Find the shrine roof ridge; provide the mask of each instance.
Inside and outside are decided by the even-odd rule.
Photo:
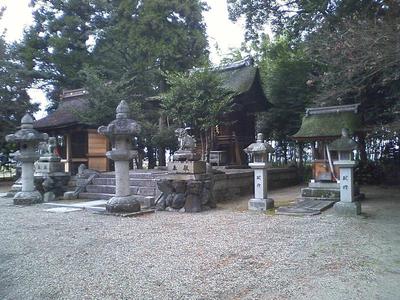
[[[360,103],[356,103],[356,104],[345,105],[335,106],[321,107],[311,108],[307,108],[306,111],[305,115],[307,116],[311,115],[326,114],[336,113],[347,112],[351,112],[358,113],[358,108],[359,110]]]

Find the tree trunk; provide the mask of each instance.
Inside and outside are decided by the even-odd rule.
[[[154,169],[154,168],[156,165],[156,159],[154,153],[154,149],[151,147],[147,147],[148,166],[148,169]]]
[[[299,142],[301,143],[298,143],[299,157],[299,167],[302,168],[303,166],[303,143]]]
[[[367,161],[366,144],[365,135],[364,133],[360,133],[358,137],[359,137],[359,147],[360,159],[362,163],[366,163]]]
[[[165,156],[166,149],[163,147],[157,149],[158,163],[159,166],[166,166],[166,154]]]
[[[166,152],[164,147],[159,147],[157,148],[158,164],[160,166],[166,166],[166,157],[165,152]],[[160,117],[159,118],[159,132],[161,133],[164,129],[166,126],[166,117],[161,113]]]

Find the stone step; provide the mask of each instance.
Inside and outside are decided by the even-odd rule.
[[[131,172],[129,173],[129,177],[133,179],[135,178],[140,179],[154,179],[154,177],[158,175],[164,174],[167,172],[165,171],[157,171],[155,172]],[[112,172],[108,172],[106,173],[99,173],[98,179],[99,178],[115,178],[115,174]]]
[[[79,199],[92,199],[103,200],[101,199],[107,200],[114,196],[114,194],[100,193],[93,193],[87,192],[83,192],[79,194]]]
[[[156,180],[151,178],[146,179],[134,178],[130,178],[130,186],[140,186],[155,187],[156,185]],[[114,185],[115,187],[115,179],[114,177],[112,178],[95,178],[92,183],[94,185]]]
[[[116,189],[115,186],[111,185],[96,185],[92,184],[94,185],[88,185],[86,188],[87,192],[91,193],[110,194],[115,194]],[[132,187],[131,185],[130,189],[131,193],[135,195],[150,196],[154,196],[156,192],[156,188],[154,187],[148,187],[144,186],[140,187]]]

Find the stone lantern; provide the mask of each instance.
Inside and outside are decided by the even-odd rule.
[[[129,177],[129,163],[133,158],[137,156],[137,151],[132,149],[133,137],[140,132],[140,125],[135,121],[128,118],[129,108],[125,101],[121,101],[116,109],[116,120],[114,120],[107,126],[102,126],[97,129],[99,133],[108,137],[112,144],[112,150],[107,152],[106,156],[115,162],[115,168],[116,190],[115,196],[110,199],[106,205],[107,212],[135,212],[140,210],[140,204],[134,195],[131,195]]]
[[[36,189],[34,183],[34,162],[39,158],[38,147],[39,142],[48,140],[48,135],[45,133],[40,133],[33,129],[33,119],[31,115],[27,113],[21,120],[21,129],[14,133],[6,136],[6,141],[18,143],[20,148],[19,153],[15,155],[15,159],[21,162],[21,169],[22,173],[21,176],[22,190],[14,195],[13,202],[17,205],[28,205],[42,202],[42,196]]]
[[[274,148],[268,144],[263,139],[263,134],[259,133],[257,136],[257,141],[251,144],[246,148],[244,150],[249,156],[252,162],[249,163],[249,165],[254,171],[254,186],[255,194],[254,198],[249,200],[248,205],[249,210],[265,210],[270,209],[274,207],[274,203],[273,199],[267,197],[267,176],[268,158],[268,154],[274,152]]]
[[[338,166],[340,171],[340,201],[334,204],[334,208],[336,213],[342,215],[357,215],[361,213],[361,206],[359,201],[355,201],[354,192],[354,178],[353,174],[354,172],[355,162],[353,156],[353,151],[357,149],[357,143],[349,137],[349,133],[348,129],[344,128],[342,130],[342,136],[338,139],[334,141],[328,146],[331,151],[338,151],[338,160],[333,163]]]

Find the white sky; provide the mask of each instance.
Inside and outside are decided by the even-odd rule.
[[[239,48],[244,38],[243,22],[233,23],[228,19],[227,5],[225,0],[205,0],[210,7],[209,11],[204,13],[205,21],[207,25],[207,32],[208,36],[212,62],[218,64],[221,58],[219,54],[223,56],[228,53],[230,48]],[[8,42],[19,40],[21,38],[24,28],[32,23],[32,17],[29,5],[30,0],[0,0],[0,7],[6,7],[6,10],[0,22],[0,32],[6,31],[5,37]],[[47,101],[43,93],[37,89],[30,89],[29,94],[33,102],[39,102],[41,105],[41,111],[34,116],[41,119],[45,114],[44,110],[47,104]],[[218,43],[219,53],[217,53],[215,46]]]

